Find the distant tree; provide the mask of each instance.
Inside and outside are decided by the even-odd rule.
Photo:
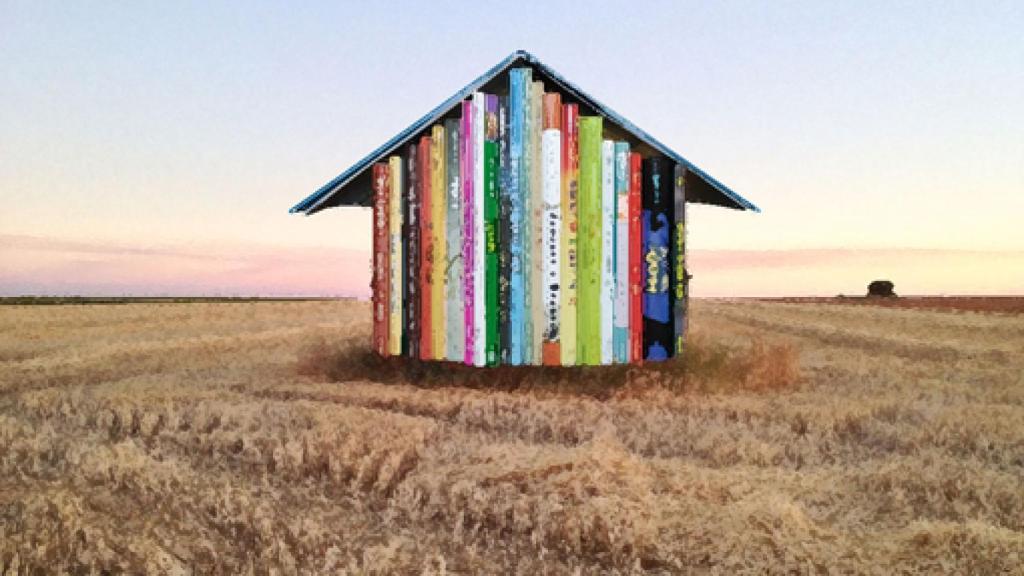
[[[867,297],[895,297],[897,296],[894,291],[894,286],[893,282],[886,280],[874,280],[868,286]]]

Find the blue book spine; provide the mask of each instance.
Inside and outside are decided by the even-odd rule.
[[[669,253],[670,241],[673,177],[670,163],[659,157],[651,157],[644,162],[642,201],[644,277],[643,296],[643,346],[645,360],[665,360],[672,354],[673,342],[673,327],[671,314]]]
[[[526,289],[524,270],[524,216],[525,212],[523,188],[522,157],[524,141],[525,99],[527,82],[524,69],[515,68],[510,70],[509,111],[509,151],[508,192],[510,207],[510,236],[509,240],[510,268],[509,309],[509,362],[513,365],[522,365],[524,360],[524,348],[523,331],[525,316]]]

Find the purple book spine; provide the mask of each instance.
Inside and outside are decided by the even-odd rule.
[[[462,249],[463,261],[464,319],[465,333],[464,363],[473,366],[474,336],[474,283],[475,277],[474,240],[474,225],[476,217],[474,200],[473,147],[473,108],[471,100],[462,101],[462,125],[460,147],[460,180],[462,184],[463,200],[463,245]]]

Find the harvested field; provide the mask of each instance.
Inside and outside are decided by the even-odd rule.
[[[1024,314],[1024,297],[1018,296],[902,296],[895,298],[863,297],[802,297],[768,298],[762,300],[768,302],[833,304],[854,305],[866,305],[899,308],[942,310],[954,312],[983,312],[1013,314]]]
[[[70,572],[439,574],[444,573],[878,573],[1020,574],[1024,558],[1024,316],[751,300],[693,302],[692,350],[687,362],[654,370],[504,372],[500,378],[483,379],[467,371],[375,361],[363,352],[370,328],[368,304],[336,301],[208,303],[0,307],[0,573]]]

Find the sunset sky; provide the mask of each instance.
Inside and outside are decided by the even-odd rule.
[[[602,101],[762,208],[761,214],[695,206],[690,213],[690,247],[695,296],[860,294],[871,279],[890,278],[906,294],[1024,294],[1024,2],[956,3],[661,3],[421,2],[360,3],[0,2],[0,294],[138,295],[368,295],[370,211],[335,208],[307,218],[286,213],[293,205],[517,48],[526,49]]]

